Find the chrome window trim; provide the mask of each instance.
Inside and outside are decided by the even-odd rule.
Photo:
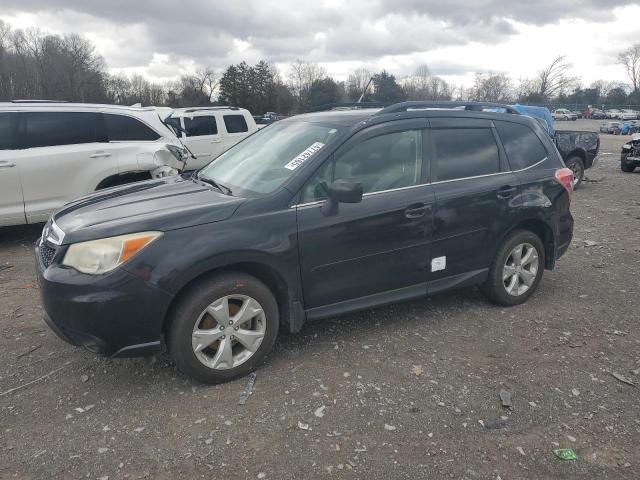
[[[418,187],[459,181],[473,179],[495,176],[526,171],[539,165],[548,160],[548,157],[544,157],[543,159],[523,169],[500,172],[475,176],[465,177],[455,179],[431,182],[392,189],[366,193],[362,195],[363,197],[385,193],[409,189]],[[325,200],[316,201],[300,204],[291,205],[289,208],[307,207],[322,204]]]

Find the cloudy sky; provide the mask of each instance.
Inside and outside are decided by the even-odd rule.
[[[286,74],[287,63],[299,58],[319,62],[337,79],[345,79],[352,70],[361,66],[376,70],[384,68],[399,76],[411,73],[417,65],[427,63],[433,72],[457,84],[469,84],[475,72],[504,72],[516,79],[529,76],[559,54],[566,54],[585,84],[597,79],[626,80],[622,68],[616,64],[616,54],[640,39],[640,5],[637,1],[615,0],[336,0],[317,0],[310,2],[295,0],[139,0],[2,0],[0,18],[15,28],[37,27],[55,33],[78,33],[91,39],[113,72],[142,73],[153,80],[168,80],[203,65],[219,69],[242,60],[254,63],[262,58],[274,63]]]

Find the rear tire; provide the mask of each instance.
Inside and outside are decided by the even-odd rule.
[[[537,235],[527,230],[515,230],[505,239],[499,248],[491,265],[487,279],[481,288],[488,300],[499,305],[512,306],[524,303],[536,290],[541,280],[545,264],[545,253],[543,243]],[[520,247],[520,258],[516,255]]]
[[[576,190],[581,184],[583,182],[585,171],[584,163],[582,159],[578,157],[570,157],[565,163],[567,168],[571,169],[574,175],[573,183],[573,189]]]
[[[214,276],[197,283],[179,302],[169,315],[167,333],[167,347],[179,370],[197,381],[208,384],[216,384],[232,380],[246,375],[262,364],[275,343],[279,326],[279,314],[277,302],[268,287],[254,277],[241,273],[232,272]]]
[[[621,170],[626,173],[631,173],[635,171],[636,166],[634,163],[630,164],[626,162],[624,158],[621,161],[620,166],[621,164]]]

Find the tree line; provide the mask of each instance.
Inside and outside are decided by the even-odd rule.
[[[320,105],[345,101],[372,101],[389,103],[406,100],[472,100],[509,103],[584,105],[640,105],[640,43],[620,53],[617,59],[627,74],[628,82],[599,80],[586,87],[581,85],[580,79],[572,74],[572,65],[565,56],[559,56],[548,65],[540,69],[534,77],[515,80],[503,73],[484,72],[476,74],[472,85],[466,88],[449,83],[431,71],[427,65],[419,65],[412,74],[399,78],[385,70],[377,72],[362,68],[356,70],[344,81],[335,81],[320,64],[301,60],[293,62],[284,78],[273,64],[262,60],[253,66],[241,61],[220,72],[210,68],[203,68],[173,81],[161,83],[152,82],[139,75],[108,74],[106,63],[90,41],[75,34],[61,35],[48,34],[36,29],[16,30],[0,20],[0,101],[15,99],[44,99],[94,103],[133,104],[180,107],[188,106],[231,105],[246,108],[256,114],[272,111],[286,114],[306,111]]]

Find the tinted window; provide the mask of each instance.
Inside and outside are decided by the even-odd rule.
[[[22,143],[25,148],[92,143],[97,141],[97,114],[84,112],[27,112],[21,113],[22,123]]]
[[[180,118],[173,117],[169,117],[164,120],[164,124],[171,126],[176,134],[176,135],[180,135],[181,129],[182,129],[180,121]]]
[[[247,132],[248,128],[245,119],[242,115],[224,115],[224,120],[226,129],[228,133],[236,133]]]
[[[395,189],[419,184],[421,180],[422,162],[422,133],[419,129],[401,132],[392,133],[368,139],[357,144],[344,153],[337,156],[333,164],[327,162],[308,184],[304,191],[303,202],[317,201],[326,198],[322,184],[338,179],[348,179],[362,184],[364,193],[368,193]]]
[[[9,113],[0,113],[0,150],[5,150],[13,148],[13,131],[12,118],[13,114]]]
[[[135,118],[123,115],[111,114],[104,114],[105,123],[108,137],[110,141],[152,141],[161,138],[159,134]]]
[[[431,131],[434,144],[434,164],[437,181],[449,180],[495,173],[500,171],[498,148],[491,129],[435,129]]]
[[[529,167],[543,159],[548,155],[542,143],[535,133],[528,127],[524,125],[508,122],[495,121],[495,124],[504,147],[512,170],[518,170]]]
[[[197,116],[192,118],[184,117],[184,123],[187,137],[201,136],[206,135],[213,135],[218,134],[216,120],[214,116]]]

